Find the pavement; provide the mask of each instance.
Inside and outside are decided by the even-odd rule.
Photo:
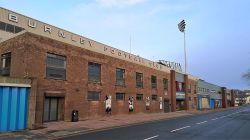
[[[84,134],[94,132],[124,127],[129,126],[137,125],[150,122],[157,122],[157,121],[173,119],[177,118],[184,117],[212,112],[221,112],[219,111],[234,109],[232,108],[228,108],[226,109],[220,109],[200,111],[181,111],[165,113],[145,113],[129,114],[113,115],[109,115],[102,117],[83,121],[73,122],[67,122],[63,121],[57,122],[44,123],[44,128],[35,130],[27,130],[14,132],[0,133],[0,139],[25,139],[23,140],[32,139],[42,140],[49,139],[56,139],[70,136]]]
[[[99,131],[95,131],[91,133],[88,133],[59,138],[63,140],[126,140],[249,140],[250,136],[249,130],[250,128],[250,105],[248,106],[243,106],[243,107],[227,109],[219,111],[212,111],[205,113],[200,113],[197,115],[192,115],[170,119],[155,121],[122,127],[114,129],[110,129]]]

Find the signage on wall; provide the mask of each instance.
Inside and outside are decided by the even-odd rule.
[[[184,92],[184,83],[176,81],[176,91],[183,92]]]
[[[185,93],[183,92],[176,92],[176,99],[185,99]]]
[[[67,40],[76,43],[80,45],[88,46],[88,49],[94,50],[96,49],[93,49],[98,47],[98,53],[100,50],[100,53],[106,54],[128,60],[137,63],[139,63],[148,67],[160,70],[164,70],[164,65],[168,68],[173,69],[179,71],[181,70],[180,64],[171,62],[163,63],[153,62],[149,60],[147,60],[137,55],[135,55],[116,49],[103,44],[99,46],[96,45],[99,44],[92,40],[86,38],[79,35],[74,34],[55,27],[51,25],[46,24],[31,18],[24,17],[21,15],[11,12],[9,12],[7,17],[9,21],[20,24],[23,28],[33,30],[39,30],[44,33],[45,33],[49,36],[51,35],[55,37]]]
[[[159,62],[158,63],[163,65],[169,68],[177,71],[182,72],[182,68],[180,63],[172,62],[171,61],[159,60]]]
[[[19,17],[17,15],[9,13],[8,20],[13,22],[18,23],[19,21]],[[30,19],[28,19],[27,22],[27,26],[31,28],[36,28],[37,26],[37,21]],[[86,41],[82,38],[77,39],[72,35],[71,34],[70,39],[75,42],[77,41],[81,44],[84,44]],[[51,26],[45,25],[43,27],[43,31],[48,33],[51,34],[53,30]],[[65,38],[66,38],[65,32],[61,30],[59,30],[58,33],[58,37]],[[89,41],[86,42],[90,45],[91,48],[93,46],[93,42],[89,40]]]

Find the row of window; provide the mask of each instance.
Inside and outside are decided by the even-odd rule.
[[[48,78],[62,80],[66,80],[66,57],[64,56],[53,54],[51,53],[47,53],[46,73],[46,77]],[[101,64],[96,63],[92,62],[88,62],[88,81],[92,83],[100,83],[101,81]],[[2,75],[8,76],[10,74],[11,58],[11,53],[5,53],[7,54],[2,54],[1,60],[2,64]],[[116,69],[116,85],[121,86],[125,86],[125,69],[117,68]],[[141,88],[143,88],[144,85],[143,80],[143,73],[136,72],[136,87]],[[151,87],[155,89],[157,88],[157,77],[153,75],[151,75]],[[168,80],[165,78],[163,78],[163,87],[166,91],[168,88]]]
[[[66,57],[49,53],[48,52],[47,59],[46,76],[49,78],[65,80],[66,78]],[[88,65],[88,81],[94,83],[100,83],[101,81],[101,64],[96,63],[92,62],[89,62]],[[116,69],[116,85],[121,86],[125,86],[125,69],[117,68]],[[136,87],[142,88],[143,86],[143,73],[136,72]],[[157,77],[153,75],[151,77],[151,82],[152,88],[157,88]],[[168,80],[164,78],[163,81],[163,86],[166,91],[168,88]]]
[[[6,32],[15,33],[22,32],[20,31],[25,30],[23,28],[9,24],[5,23],[0,21],[0,30],[2,30]]]
[[[93,91],[89,91],[87,96],[87,100],[94,101],[99,101],[101,97],[101,93],[99,92]],[[116,93],[116,100],[119,101],[124,101],[125,99],[125,93]],[[143,98],[143,94],[136,94],[136,99],[137,101],[141,101],[145,98]],[[152,95],[151,98],[151,100],[157,100],[157,95]]]

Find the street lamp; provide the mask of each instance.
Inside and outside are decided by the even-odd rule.
[[[178,25],[178,27],[181,33],[182,31],[184,34],[184,52],[185,66],[185,73],[186,75],[187,65],[186,52],[186,47],[185,34],[185,27],[186,23],[185,25],[185,20],[182,20]]]

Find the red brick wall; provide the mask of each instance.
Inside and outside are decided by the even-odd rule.
[[[43,114],[44,97],[46,91],[57,91],[65,93],[63,117],[68,122],[71,118],[71,111],[74,109],[79,110],[79,114],[80,120],[92,117],[101,116],[105,115],[105,106],[104,101],[106,95],[112,95],[112,114],[124,113],[128,113],[128,96],[134,96],[134,113],[143,112],[162,112],[164,111],[159,109],[159,100],[155,101],[151,101],[150,111],[145,111],[145,99],[148,95],[151,99],[151,94],[157,94],[158,97],[162,97],[170,99],[170,93],[171,87],[170,74],[132,63],[89,51],[84,49],[42,37],[29,33],[25,33],[25,34],[6,41],[0,44],[0,54],[10,51],[12,53],[11,72],[10,77],[37,77],[36,119],[36,123],[41,123]],[[47,52],[49,52],[66,56],[66,65],[67,69],[66,76],[66,80],[55,80],[46,78],[46,64]],[[101,64],[101,84],[96,84],[88,83],[88,62],[96,62]],[[125,69],[125,87],[115,86],[115,71],[117,67]],[[101,101],[87,101],[86,97],[88,91],[101,91]],[[142,89],[136,88],[135,75],[136,72],[143,73],[143,83],[144,87]],[[164,95],[163,84],[163,78],[167,78],[169,81],[169,90],[167,95]],[[125,92],[125,101],[116,101],[115,96],[116,92]],[[157,76],[157,89],[155,90],[151,88],[151,75]],[[144,97],[144,101],[135,101],[136,93],[142,93]]]

